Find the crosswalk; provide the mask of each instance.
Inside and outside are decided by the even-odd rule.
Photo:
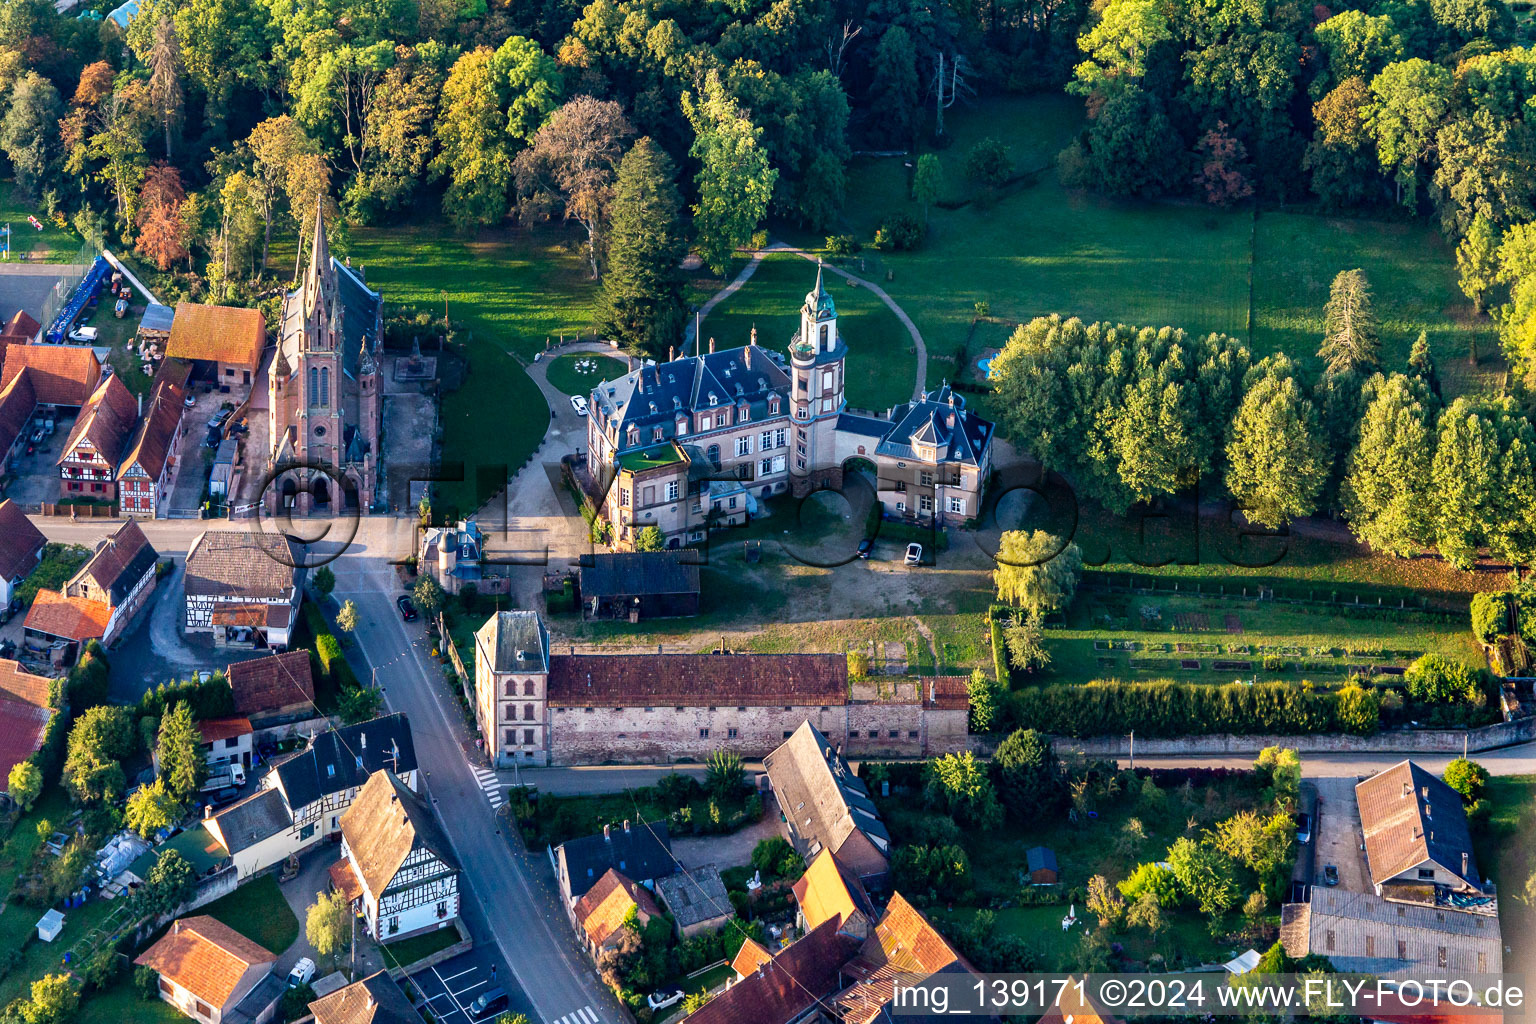
[[[599,1017],[589,1004],[576,1011],[558,1019],[552,1024],[599,1024]]]
[[[502,790],[502,785],[495,772],[487,768],[476,766],[472,766],[480,787],[485,794],[492,808],[499,809],[504,801]]]

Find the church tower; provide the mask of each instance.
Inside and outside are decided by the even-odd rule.
[[[790,345],[792,387],[791,414],[795,432],[795,448],[791,462],[791,491],[800,496],[820,487],[840,485],[841,470],[833,465],[836,416],[844,410],[844,375],[846,348],[839,333],[836,306],[824,283],[822,266],[819,262],[814,289],[807,293],[800,314],[800,327]]]

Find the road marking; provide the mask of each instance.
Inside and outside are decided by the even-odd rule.
[[[479,786],[485,794],[493,809],[499,809],[505,801],[502,795],[502,785],[495,772],[489,769],[477,766],[470,766],[477,779]]]
[[[598,1024],[599,1018],[590,1006],[583,1007],[581,1012],[587,1017],[589,1024]]]

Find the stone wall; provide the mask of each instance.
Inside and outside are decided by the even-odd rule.
[[[1461,753],[1464,741],[1468,752],[1479,752],[1536,740],[1536,718],[1524,718],[1469,730],[1396,730],[1366,737],[1337,734],[1291,736],[1245,736],[1223,735],[1136,740],[1134,752],[1139,755],[1186,755],[1255,754],[1269,746],[1291,747],[1301,753],[1386,753],[1397,754],[1436,753]],[[1075,751],[1094,756],[1125,757],[1130,753],[1128,736],[1082,738],[1056,737],[1056,748],[1062,752]]]
[[[966,711],[929,709],[911,703],[885,702],[827,706],[763,707],[673,707],[554,707],[549,710],[551,765],[615,763],[663,763],[681,759],[702,760],[703,753],[721,747],[755,760],[775,749],[804,721],[809,721],[850,756],[925,757],[966,748]]]

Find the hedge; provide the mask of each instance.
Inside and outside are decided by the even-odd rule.
[[[995,608],[990,616],[990,632],[994,665],[994,677],[999,683],[1011,688],[1012,684],[1012,678],[1009,669],[1006,647],[1006,643],[1000,618]]]
[[[1124,734],[1133,730],[1146,738],[1207,734],[1264,734],[1293,735],[1341,732],[1335,693],[1308,691],[1287,683],[1205,685],[1175,682],[1128,683],[1109,681],[1074,685],[1063,684],[1023,689],[1010,695],[1004,709],[1011,719],[1006,728],[1022,727],[1074,738]]]

